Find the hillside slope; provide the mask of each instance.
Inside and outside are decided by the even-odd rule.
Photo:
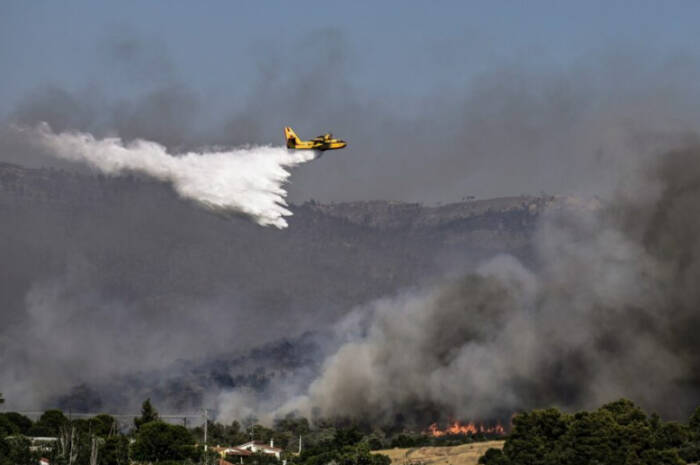
[[[138,392],[132,396],[172,397],[178,409],[198,406],[204,392],[216,385],[264,385],[272,370],[296,369],[318,358],[317,341],[301,335],[324,331],[357,306],[424,284],[448,273],[455,273],[499,252],[511,253],[527,261],[538,218],[553,198],[519,197],[465,202],[438,206],[383,201],[293,205],[288,229],[261,228],[246,219],[207,211],[178,197],[169,185],[133,176],[116,178],[48,169],[30,169],[0,163],[0,254],[4,265],[0,270],[0,295],[4,326],[0,331],[1,350],[9,354],[0,365],[0,377],[13,373],[17,390],[5,394],[32,409],[59,399],[62,406],[77,409],[123,406],[126,385]],[[280,365],[273,354],[281,351],[298,357]],[[35,389],[47,377],[52,381],[38,394]],[[284,349],[286,343],[302,349]],[[107,395],[103,386],[113,386]],[[260,348],[254,357],[249,351]]]
[[[374,452],[389,456],[393,465],[477,465],[479,457],[483,455],[489,448],[502,448],[505,441],[486,441],[447,447],[439,447],[399,448],[380,450]]]

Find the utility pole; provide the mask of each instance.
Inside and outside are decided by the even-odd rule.
[[[204,423],[204,448],[205,456],[206,458],[207,446],[207,436],[208,418],[207,409],[205,408],[203,409]]]

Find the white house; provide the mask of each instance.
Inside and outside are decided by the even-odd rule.
[[[271,439],[269,445],[261,442],[251,441],[236,446],[237,448],[247,450],[253,453],[262,453],[275,456],[279,461],[282,449],[274,447],[274,441]]]

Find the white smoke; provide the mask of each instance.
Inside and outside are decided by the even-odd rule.
[[[172,184],[177,193],[185,198],[191,199],[211,210],[244,214],[250,217],[261,226],[274,226],[281,229],[287,227],[285,217],[293,214],[287,209],[285,184],[290,176],[289,168],[314,160],[318,154],[314,151],[290,151],[283,147],[259,146],[213,151],[191,152],[179,154],[169,154],[164,146],[152,141],[138,140],[126,143],[116,136],[97,140],[92,134],[77,132],[54,133],[45,122],[34,129],[22,129],[35,141],[39,143],[52,155],[62,159],[84,163],[110,176],[130,172],[138,172]]]

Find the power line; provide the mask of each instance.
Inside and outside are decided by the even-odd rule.
[[[186,412],[184,413],[174,413],[158,414],[159,419],[163,420],[170,424],[182,422],[187,427],[198,427],[207,422],[206,412],[202,412],[194,413]],[[99,415],[108,415],[115,419],[116,423],[124,426],[129,423],[134,419],[140,417],[142,413],[123,413],[93,412],[74,412],[70,411],[69,420],[78,419],[86,419],[93,418]],[[38,418],[46,412],[44,411],[19,411],[15,412],[29,417]],[[193,420],[188,422],[188,418]]]
[[[142,413],[128,414],[117,414],[105,412],[71,412],[71,417],[94,417],[100,415],[108,415],[117,418],[127,418],[140,417]],[[202,418],[204,414],[200,413],[180,413],[158,414],[159,418],[171,418],[180,419],[185,417],[190,418]],[[18,413],[27,416],[43,415],[46,411],[15,411]]]

